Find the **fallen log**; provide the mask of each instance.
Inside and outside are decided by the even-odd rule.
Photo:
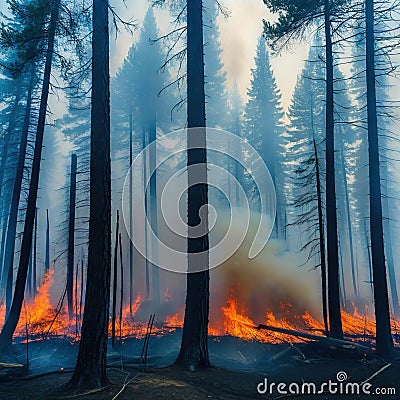
[[[297,337],[309,340],[317,341],[324,344],[329,345],[336,345],[341,347],[345,347],[356,348],[368,354],[370,354],[377,358],[379,358],[374,351],[370,348],[366,346],[354,342],[318,335],[282,328],[266,325],[261,324],[254,328],[258,330],[265,330],[279,333]]]
[[[0,362],[0,369],[7,368],[23,368],[24,366],[23,364],[17,363],[10,363]]]

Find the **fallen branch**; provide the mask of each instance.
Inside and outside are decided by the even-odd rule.
[[[127,376],[123,385],[119,392],[112,398],[112,400],[116,400],[122,393],[126,388],[139,374],[138,372],[136,375],[127,382],[129,375]]]
[[[360,384],[363,385],[366,383],[367,383],[381,373],[393,364],[389,363],[383,367],[376,372],[367,379]]]

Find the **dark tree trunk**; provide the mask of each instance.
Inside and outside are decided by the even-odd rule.
[[[194,239],[190,237],[190,227],[199,225],[200,221],[199,214],[200,208],[208,204],[208,184],[199,182],[207,182],[207,157],[206,146],[204,76],[202,0],[187,0],[187,70],[188,128],[199,127],[198,129],[189,130],[187,134],[188,148],[188,167],[196,165],[195,171],[188,169],[188,224],[189,228],[188,245],[188,266],[186,304],[181,347],[176,363],[183,366],[187,369],[194,371],[202,367],[209,367],[208,342],[209,286],[209,263],[208,212],[203,217],[205,235]],[[202,268],[202,272],[193,272],[194,270]]]
[[[27,283],[26,292],[29,297],[33,296],[32,295],[32,277],[33,259],[33,247],[32,245],[30,253],[30,257],[28,266]]]
[[[150,225],[156,237],[158,237],[158,218],[157,214],[158,210],[157,203],[157,175],[156,162],[157,152],[156,147],[154,144],[151,148],[149,156],[149,165],[150,171],[154,171],[152,176],[150,178]],[[159,267],[152,263],[152,298],[153,306],[157,308],[160,304],[160,294],[159,271]],[[154,113],[154,117],[149,127],[149,144],[150,144],[156,141],[156,116]],[[152,241],[151,246],[152,258],[156,263],[158,259],[158,249],[156,241]]]
[[[383,355],[387,356],[391,356],[393,352],[393,342],[391,334],[388,293],[385,262],[382,213],[381,191],[378,134],[376,95],[375,54],[374,9],[374,4],[373,0],[365,0],[366,24],[366,61],[367,95],[368,135],[369,173],[370,211],[371,253],[372,257],[373,279],[376,325],[376,343],[377,351]]]
[[[358,297],[359,291],[358,291],[356,266],[355,264],[354,255],[353,234],[351,220],[350,205],[349,194],[345,161],[345,157],[343,149],[343,140],[341,140],[340,147],[341,145],[340,154],[340,158],[341,156],[340,163],[341,163],[343,180],[345,193],[344,192],[345,197],[344,202],[345,200],[346,214],[346,220],[348,231],[348,237],[349,241],[348,244],[350,259],[351,267],[352,283],[355,296]]]
[[[32,278],[33,280],[32,284],[33,288],[33,294],[36,295],[37,291],[37,218],[38,208],[36,208],[35,211],[34,229],[33,254],[33,274]]]
[[[150,272],[148,258],[148,232],[147,227],[148,203],[148,194],[146,186],[147,168],[147,149],[143,155],[143,188],[144,192],[145,212],[145,223],[144,227],[145,245],[145,255],[144,259],[145,265],[145,276],[146,296],[146,300],[150,300]],[[147,136],[146,129],[143,129],[142,142],[142,146],[144,150],[147,145]]]
[[[400,317],[400,307],[398,294],[396,280],[396,271],[394,261],[393,248],[391,230],[391,215],[389,205],[389,192],[388,183],[390,179],[387,159],[382,164],[382,174],[383,178],[382,187],[382,196],[383,218],[383,226],[385,249],[389,282],[390,286],[390,291],[392,299],[393,309],[394,316]]]
[[[330,9],[331,1],[325,0],[325,19],[326,63],[326,213],[327,235],[328,282],[328,294],[330,335],[337,339],[343,339],[343,334],[341,320],[340,304],[338,240],[337,225],[336,195],[335,178],[335,162],[334,139],[334,94],[333,55],[331,31]]]
[[[37,128],[31,174],[31,178],[29,190],[21,248],[19,264],[16,280],[15,288],[10,313],[0,334],[0,354],[10,352],[12,344],[12,338],[20,316],[23,302],[29,261],[32,242],[32,237],[34,225],[39,180],[42,149],[48,97],[56,29],[60,4],[60,0],[56,0],[52,3],[52,7],[48,32],[48,41],[44,73]]]
[[[7,231],[5,252],[4,263],[4,267],[8,277],[7,279],[6,298],[6,316],[8,316],[11,308],[14,271],[14,263],[15,243],[17,228],[19,204],[22,186],[24,169],[28,139],[31,111],[32,98],[35,76],[35,70],[34,66],[31,66],[31,74],[26,102],[24,119],[19,146],[19,152],[16,173],[13,187]],[[29,249],[29,253],[31,254],[31,249]]]
[[[313,144],[315,157],[316,171],[317,197],[318,217],[319,239],[321,276],[322,302],[322,308],[324,324],[326,333],[330,332],[329,331],[328,319],[327,296],[327,282],[326,265],[325,242],[324,224],[323,217],[322,190],[321,185],[321,179],[318,154],[317,147],[315,139],[313,139]]]
[[[109,54],[108,15],[108,1],[93,0],[92,69],[91,147],[90,168],[90,204],[88,264],[84,315],[83,319],[81,340],[75,370],[69,385],[74,388],[92,388],[104,386],[108,383],[106,368],[110,290],[111,260],[111,172],[110,149]]]
[[[5,244],[7,228],[7,217],[6,215],[2,215],[2,231],[0,249],[0,280],[4,275],[4,260]],[[3,201],[3,205],[2,210],[4,210],[4,205],[5,201]],[[2,289],[5,286],[1,285]]]
[[[15,122],[18,110],[18,106],[21,96],[21,82],[20,78],[17,82],[17,88],[13,106],[8,125],[7,132],[4,139],[2,156],[0,164],[0,196],[2,196],[3,187],[5,186],[4,178],[4,174],[6,170],[6,164],[8,156],[9,146],[10,142],[10,138],[14,135],[15,127]],[[3,252],[4,259],[2,262],[1,289],[6,288],[8,280],[8,271],[7,264],[5,260],[6,255]],[[9,204],[3,198],[3,210],[4,226],[6,228],[3,232],[4,236],[4,240],[6,240],[7,233],[8,217]],[[2,251],[7,252],[6,246]]]
[[[122,236],[120,232],[119,236],[119,240],[120,266],[120,302],[119,323],[119,336],[120,342],[122,339],[122,328],[123,310],[124,290],[124,273],[123,262],[122,241]]]
[[[73,287],[74,265],[75,237],[75,224],[76,202],[76,185],[77,163],[77,158],[76,154],[72,154],[71,157],[70,183],[69,200],[69,220],[68,243],[67,277],[67,295],[68,311],[70,322],[73,318]],[[77,282],[74,283],[77,285]]]
[[[132,174],[130,174],[129,189],[129,230],[130,228],[129,237],[129,298],[129,307],[130,313],[132,316],[133,292],[133,257],[134,253],[133,238],[132,239],[133,231],[133,179]],[[130,137],[130,150],[129,161],[130,159],[129,167],[131,167],[133,162],[133,112],[131,106],[130,113],[129,121]]]
[[[45,254],[45,270],[46,274],[49,270],[50,266],[50,232],[49,215],[49,211],[47,208],[46,213],[46,235]]]
[[[118,264],[118,256],[119,234],[119,210],[117,210],[116,222],[115,243],[114,251],[113,270],[113,282],[112,313],[112,333],[111,331],[112,344],[113,348],[115,345],[116,321],[117,294],[117,278],[118,272],[117,268]]]
[[[397,285],[396,272],[394,261],[392,239],[391,230],[390,213],[387,194],[383,196],[383,206],[386,210],[387,217],[384,221],[384,233],[385,243],[388,274],[390,286],[390,290],[392,299],[393,307],[393,312],[396,317],[400,317],[400,309],[399,298],[397,289]]]

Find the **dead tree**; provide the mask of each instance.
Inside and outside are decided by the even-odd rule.
[[[67,271],[67,294],[68,312],[70,321],[72,321],[73,315],[73,287],[74,265],[75,236],[75,223],[76,201],[76,185],[77,163],[77,158],[76,154],[72,154],[71,157],[70,183],[69,194],[69,213],[68,236],[68,248]]]
[[[112,310],[112,331],[111,335],[112,339],[112,344],[114,347],[115,343],[116,321],[116,317],[117,295],[117,278],[118,272],[117,268],[118,264],[118,257],[119,235],[119,210],[117,210],[116,222],[115,243],[114,253],[113,274],[113,287]]]

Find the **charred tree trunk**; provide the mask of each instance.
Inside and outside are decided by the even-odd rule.
[[[393,306],[393,312],[396,317],[400,317],[400,309],[399,298],[397,289],[397,285],[396,272],[394,261],[392,239],[391,230],[389,202],[386,192],[383,197],[383,208],[386,209],[387,218],[384,221],[384,236],[386,245],[387,263],[388,274],[391,294]]]
[[[372,265],[375,309],[376,325],[376,347],[378,352],[386,356],[392,356],[393,352],[393,342],[391,334],[388,294],[384,248],[381,188],[378,134],[377,111],[375,60],[374,6],[373,0],[365,0],[366,40],[366,61],[367,95],[368,135],[369,174],[370,206],[370,224]]]
[[[148,204],[148,194],[146,186],[147,168],[147,150],[145,150],[143,156],[143,188],[144,192],[145,212],[144,238],[145,240],[145,255],[144,259],[145,265],[145,277],[146,295],[146,299],[150,301],[150,274],[148,258],[148,233],[147,228]],[[147,138],[146,129],[143,129],[142,141],[142,145],[143,149],[146,149],[147,143]]]
[[[157,203],[157,174],[156,163],[157,151],[155,143],[150,149],[149,162],[150,171],[154,171],[150,179],[150,225],[155,236],[158,237],[158,218],[157,214],[158,210]],[[159,266],[153,263],[152,266],[152,298],[153,306],[157,308],[160,304],[160,294],[159,271]],[[150,144],[156,141],[156,117],[154,113],[154,118],[150,125],[149,134],[149,144]],[[152,260],[157,262],[158,258],[158,251],[157,242],[155,239],[151,244]]]
[[[37,218],[38,208],[36,208],[35,211],[34,228],[33,249],[33,268],[32,275],[33,273],[32,279],[33,279],[32,283],[33,289],[33,294],[36,295],[37,291]]]
[[[48,97],[50,84],[51,71],[56,29],[60,4],[60,0],[56,0],[52,3],[50,20],[48,30],[48,40],[45,65],[37,128],[30,183],[21,248],[20,258],[15,287],[10,313],[0,334],[0,354],[4,354],[11,351],[12,342],[12,338],[20,316],[23,302],[31,247],[35,216],[39,180],[42,149]]]
[[[17,88],[13,106],[9,121],[9,124],[7,129],[7,133],[4,139],[2,156],[0,164],[0,197],[2,194],[3,188],[5,184],[4,179],[4,174],[6,170],[6,164],[8,156],[9,146],[10,142],[10,138],[14,135],[15,126],[15,122],[17,114],[18,106],[21,96],[21,82],[20,78],[17,82]],[[7,249],[5,245],[4,252],[4,258],[2,263],[2,267],[1,286],[2,290],[6,287],[8,279],[8,272],[7,263],[5,260]],[[4,229],[3,231],[5,239],[7,235],[8,215],[9,206],[3,198],[3,206],[4,204],[3,213],[5,231]]]
[[[23,179],[24,169],[28,139],[31,113],[32,98],[35,76],[35,70],[34,66],[31,66],[31,76],[26,100],[24,120],[21,135],[19,146],[19,152],[16,173],[12,193],[6,240],[4,264],[5,271],[7,275],[6,302],[6,316],[8,316],[11,308],[14,271],[14,262],[15,244],[17,229],[18,215],[19,205]],[[31,248],[29,248],[29,256],[31,253]]]
[[[124,289],[124,273],[123,262],[122,241],[122,236],[120,232],[119,236],[119,240],[120,266],[120,297],[119,328],[119,336],[120,342],[122,339],[122,329],[123,309]]]
[[[73,287],[74,265],[75,239],[75,223],[76,201],[76,185],[77,163],[77,158],[76,154],[72,154],[71,157],[70,183],[69,200],[69,220],[68,243],[67,277],[67,294],[68,312],[70,321],[72,321],[74,312],[73,311]]]
[[[183,366],[187,369],[194,371],[202,367],[209,367],[208,342],[209,286],[209,260],[208,213],[203,214],[204,236],[191,238],[191,228],[200,225],[200,209],[208,204],[208,183],[198,183],[207,181],[206,121],[205,112],[204,74],[202,0],[187,0],[187,68],[188,128],[199,127],[188,131],[187,135],[188,147],[188,230],[188,266],[186,304],[181,347],[176,363]]]
[[[90,179],[90,204],[88,265],[84,314],[82,328],[82,332],[76,367],[70,382],[70,387],[77,388],[91,388],[105,386],[108,382],[106,368],[110,290],[111,260],[111,172],[110,149],[109,54],[108,15],[108,1],[93,0],[92,69],[91,136]]]
[[[319,238],[319,242],[321,265],[321,277],[322,299],[322,308],[324,324],[326,335],[329,331],[328,319],[327,296],[327,282],[326,265],[325,242],[324,224],[323,217],[322,191],[321,184],[321,179],[318,154],[317,147],[315,139],[313,139],[313,144],[315,157],[316,171],[317,197],[318,216]]]
[[[336,195],[335,178],[335,161],[334,138],[334,82],[333,53],[331,31],[331,19],[330,15],[331,1],[325,0],[325,8],[324,12],[325,18],[326,76],[326,213],[327,235],[328,282],[328,294],[330,335],[337,339],[343,339],[343,334],[341,320],[340,305],[338,240],[337,225]]]
[[[111,335],[112,341],[112,345],[114,348],[115,344],[116,321],[117,292],[117,281],[118,269],[117,271],[118,262],[119,228],[119,210],[117,210],[116,223],[115,241],[113,269],[113,287],[112,310],[112,331]]]
[[[7,215],[2,215],[2,231],[0,249],[0,277],[4,277],[4,261],[5,243],[7,228]],[[3,201],[2,209],[4,213],[4,208],[5,201]],[[1,285],[2,289],[5,286]]]
[[[46,213],[46,231],[45,258],[45,270],[46,274],[49,270],[50,266],[50,232],[49,215],[49,211],[47,208]]]
[[[350,203],[346,169],[345,162],[345,156],[343,150],[343,141],[341,141],[341,148],[340,152],[342,172],[345,194],[346,219],[348,231],[348,235],[349,241],[348,243],[350,259],[351,267],[352,283],[355,296],[358,297],[359,291],[358,291],[356,266],[355,264],[354,255],[353,234],[351,220]]]
[[[132,316],[133,293],[133,258],[134,254],[133,237],[132,238],[133,232],[133,179],[132,174],[130,174],[129,189],[129,230],[130,228],[129,237],[129,307],[130,313]],[[131,106],[130,110],[129,125],[130,133],[129,131],[130,149],[129,158],[130,162],[129,167],[131,167],[133,162],[133,112]]]

